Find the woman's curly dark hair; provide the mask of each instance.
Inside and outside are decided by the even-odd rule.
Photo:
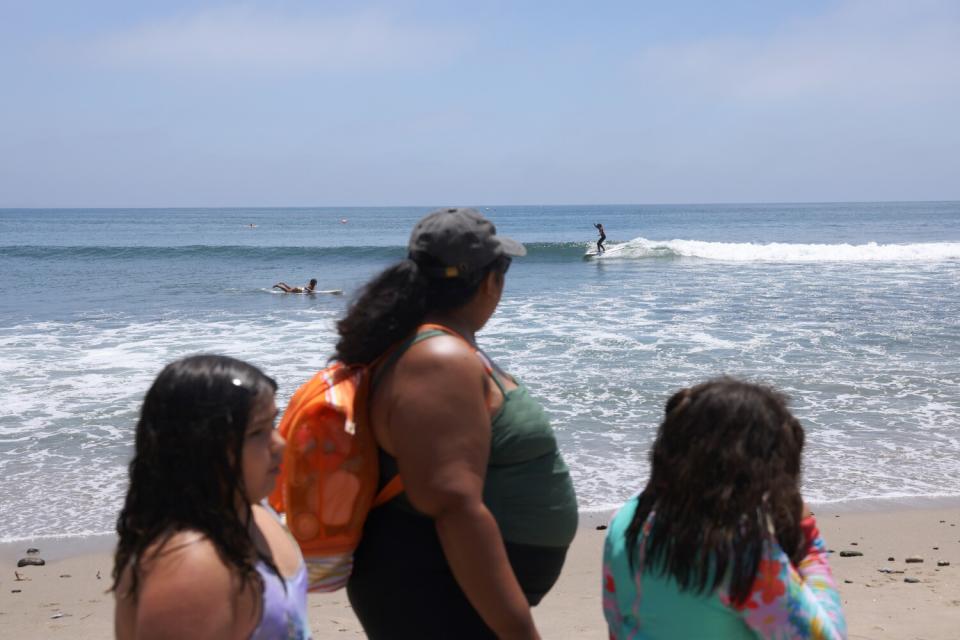
[[[251,559],[259,556],[247,530],[253,513],[248,505],[245,513],[237,513],[237,495],[244,495],[242,453],[246,428],[256,399],[264,391],[275,391],[276,383],[253,365],[228,357],[213,355],[197,355],[173,362],[163,369],[147,392],[136,429],[134,457],[129,466],[129,488],[116,526],[119,537],[113,572],[113,590],[117,590],[126,567],[131,567],[129,596],[136,598],[140,565],[146,550],[153,544],[158,551],[179,531],[192,530],[202,533],[213,543],[225,563],[237,571],[243,587],[250,578],[259,585],[260,578]],[[272,562],[264,559],[275,570]]]
[[[652,471],[647,485],[638,498],[638,507],[626,534],[631,563],[635,565],[639,534],[651,511],[656,511],[646,548],[647,568],[675,578],[682,589],[701,593],[717,588],[726,580],[733,603],[745,603],[756,577],[770,520],[778,543],[796,565],[805,552],[800,524],[803,508],[799,487],[804,430],[787,408],[785,396],[768,387],[723,377],[680,391],[670,398],[651,453]]]
[[[484,278],[493,270],[504,274],[512,261],[509,256],[500,256],[469,278],[450,278],[430,277],[432,273],[442,269],[443,265],[427,255],[416,255],[387,268],[366,284],[337,325],[340,338],[336,346],[335,359],[348,364],[369,364],[393,345],[411,334],[430,311],[444,311],[454,309],[467,303],[475,294]]]

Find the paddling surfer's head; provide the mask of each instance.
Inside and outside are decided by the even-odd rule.
[[[639,497],[637,513],[627,533],[634,549],[641,529],[651,512],[655,513],[647,549],[648,557],[662,566],[684,588],[704,593],[729,577],[731,596],[736,603],[745,600],[756,576],[765,540],[771,531],[794,562],[798,564],[805,552],[800,524],[803,508],[799,487],[804,430],[787,408],[784,396],[770,388],[725,377],[679,391],[670,398],[651,453],[651,477]]]

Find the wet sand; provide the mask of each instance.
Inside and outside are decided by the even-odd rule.
[[[955,640],[960,634],[960,507],[893,511],[846,511],[814,510],[829,548],[835,551],[830,562],[842,593],[851,639],[894,639]],[[14,638],[49,638],[98,639],[112,637],[113,596],[107,592],[112,564],[106,538],[95,543],[72,540],[45,541],[4,548],[0,556],[7,568],[0,573],[0,636]],[[600,604],[600,562],[605,531],[595,529],[606,520],[606,515],[586,513],[559,582],[534,613],[543,638],[606,638],[606,630]],[[310,619],[315,639],[363,637],[362,630],[343,593],[310,595]],[[45,566],[16,568],[16,561],[30,545],[40,549],[38,556],[49,560]],[[840,557],[839,551],[859,551],[863,556]],[[922,556],[923,563],[906,563],[908,556]],[[90,551],[91,544],[99,545],[99,550]],[[937,566],[938,562],[949,562],[948,566]],[[24,579],[16,581],[15,571]],[[906,577],[919,582],[904,582]]]

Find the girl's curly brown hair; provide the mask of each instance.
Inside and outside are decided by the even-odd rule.
[[[656,512],[646,546],[647,568],[675,578],[682,590],[704,593],[726,583],[733,603],[743,605],[752,589],[771,521],[777,542],[796,565],[804,555],[803,535],[799,526],[804,508],[799,488],[804,430],[787,408],[785,395],[767,387],[724,376],[678,392],[667,401],[665,418],[660,427],[651,453],[652,471],[647,485],[638,497],[638,507],[626,534],[631,563],[635,565],[639,534],[651,511]]]

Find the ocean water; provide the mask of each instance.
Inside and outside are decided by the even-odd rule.
[[[527,243],[529,255],[513,263],[500,309],[478,338],[493,359],[527,383],[547,407],[574,477],[582,509],[601,510],[618,504],[643,485],[649,449],[667,396],[679,388],[725,372],[774,385],[787,392],[808,434],[803,492],[814,503],[960,494],[960,202],[779,205],[480,207],[504,233]],[[122,499],[138,409],[147,386],[166,362],[191,353],[219,352],[250,360],[278,379],[280,404],[330,356],[335,339],[334,324],[357,289],[376,272],[402,256],[410,227],[431,207],[338,209],[0,210],[0,542],[62,534],[86,535],[111,531]],[[344,289],[344,296],[280,295],[268,290],[277,280],[302,285],[315,276],[321,289]],[[600,221],[608,232],[608,246],[625,246],[603,260],[583,260]]]

